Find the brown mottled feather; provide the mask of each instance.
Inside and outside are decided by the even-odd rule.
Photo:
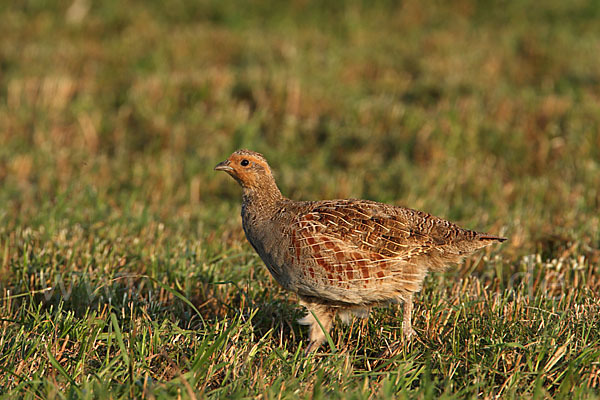
[[[364,200],[332,200],[309,202],[292,201],[282,196],[276,185],[266,159],[261,154],[246,150],[239,150],[215,168],[230,173],[243,187],[242,220],[246,236],[263,260],[274,278],[285,288],[298,293],[302,302],[312,313],[299,322],[311,325],[311,342],[307,351],[317,349],[326,337],[312,315],[316,316],[327,332],[336,313],[347,319],[349,313],[365,316],[371,306],[392,301],[403,301],[405,314],[403,326],[406,337],[414,333],[411,326],[412,296],[421,289],[423,280],[428,270],[439,270],[480,248],[505,239],[487,234],[461,228],[455,224],[420,211]]]

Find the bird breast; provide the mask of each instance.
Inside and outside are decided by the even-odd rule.
[[[244,231],[247,238],[250,243],[259,255],[276,281],[287,290],[294,290],[291,284],[290,267],[286,265],[287,255],[289,246],[285,243],[286,237],[283,233],[280,225],[268,219],[258,218],[255,214],[242,212],[242,222]]]

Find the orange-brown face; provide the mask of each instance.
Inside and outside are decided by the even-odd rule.
[[[255,187],[259,186],[259,181],[262,177],[271,175],[271,170],[263,156],[261,154],[247,150],[238,150],[225,160],[217,165],[214,169],[218,171],[225,171],[235,179],[244,187]]]

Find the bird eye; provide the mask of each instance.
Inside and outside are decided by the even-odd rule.
[[[249,161],[247,159],[243,159],[240,164],[243,166],[247,166],[249,165]]]

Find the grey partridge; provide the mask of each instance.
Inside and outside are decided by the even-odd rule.
[[[243,228],[247,238],[266,265],[274,279],[285,289],[297,293],[301,304],[309,310],[308,314],[297,322],[310,326],[308,352],[318,349],[324,341],[336,314],[346,323],[352,315],[366,317],[371,307],[392,302],[403,302],[403,334],[408,339],[415,333],[411,324],[414,293],[419,292],[428,270],[441,270],[478,249],[496,242],[503,242],[504,238],[461,228],[454,224],[421,211],[364,200],[293,201],[283,196],[278,188],[266,159],[259,153],[243,149],[235,152],[227,159],[216,166],[214,170],[225,171],[237,181],[243,189],[241,213]]]

